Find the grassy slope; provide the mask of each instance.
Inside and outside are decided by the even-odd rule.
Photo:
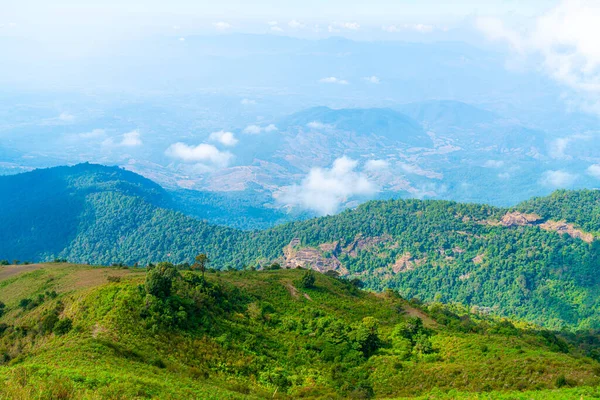
[[[315,354],[314,347],[324,346],[318,335],[319,325],[332,320],[351,325],[370,315],[380,322],[379,335],[385,341],[390,337],[393,327],[409,314],[420,314],[434,333],[431,340],[439,352],[435,355],[407,358],[404,349],[388,345],[351,372],[370,371],[369,380],[377,397],[398,397],[431,394],[432,398],[472,397],[472,391],[490,390],[493,397],[510,396],[505,390],[542,390],[526,394],[530,398],[578,398],[582,392],[594,393],[592,388],[553,390],[557,377],[563,374],[570,385],[599,385],[600,366],[586,358],[551,351],[534,336],[479,335],[454,332],[440,325],[401,299],[351,290],[339,281],[318,274],[316,289],[297,289],[294,285],[303,272],[295,270],[209,274],[209,280],[231,288],[239,287],[244,311],[212,318],[206,334],[195,332],[151,333],[138,316],[144,301],[137,288],[144,280],[144,271],[59,264],[42,264],[20,274],[0,269],[0,301],[6,303],[8,312],[0,319],[0,323],[26,328],[0,336],[0,355],[7,352],[13,360],[0,367],[0,399],[27,398],[271,398],[276,389],[278,398],[333,398],[339,395],[331,385],[332,363]],[[72,317],[74,329],[65,336],[35,334],[40,320],[59,302],[65,305],[60,318]],[[32,298],[54,289],[59,295],[54,299],[48,299],[32,310],[24,311],[17,305],[22,298]],[[277,389],[276,371],[287,373],[291,385],[286,392]],[[305,328],[284,329],[292,320]],[[121,282],[107,283],[108,276],[120,276]]]

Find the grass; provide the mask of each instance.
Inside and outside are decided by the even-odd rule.
[[[444,399],[597,398],[600,381],[600,364],[572,350],[568,353],[552,351],[538,336],[522,331],[516,335],[459,332],[437,322],[415,306],[391,294],[373,294],[357,290],[346,283],[317,274],[315,288],[303,289],[297,284],[303,272],[299,270],[207,273],[207,280],[227,294],[219,303],[232,303],[230,309],[203,298],[201,323],[197,328],[153,331],[139,313],[149,301],[143,292],[145,270],[95,267],[69,264],[45,264],[38,269],[0,279],[0,300],[8,306],[0,321],[10,328],[0,335],[0,399],[113,399],[154,398],[169,399],[335,398],[358,397]],[[394,339],[394,329],[411,315],[423,315],[434,353],[418,354],[407,339]],[[379,349],[366,359],[351,347],[357,343],[341,337],[356,335],[370,316],[378,322]],[[73,320],[73,328],[68,334],[42,333],[41,320],[56,311],[60,318]],[[34,299],[41,295],[46,297],[36,308],[24,309],[18,305],[24,297]],[[54,298],[45,294],[53,291],[59,294]]]

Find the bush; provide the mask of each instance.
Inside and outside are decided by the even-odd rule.
[[[150,269],[146,274],[145,287],[147,293],[162,299],[168,298],[171,294],[173,283],[180,276],[179,272],[173,264],[168,262],[160,262],[157,266]]]
[[[72,328],[73,324],[71,319],[69,318],[65,318],[55,323],[54,330],[53,330],[56,335],[63,335],[68,333]]]
[[[27,309],[32,304],[32,300],[28,298],[23,298],[25,299],[21,299],[19,303],[19,307],[20,307],[23,309]]]
[[[279,270],[281,269],[281,265],[278,263],[274,263],[269,266],[265,267],[264,269],[269,271],[274,270]]]
[[[52,312],[41,319],[40,324],[40,331],[42,334],[46,334],[52,332],[59,321],[58,315],[56,313]]]
[[[567,385],[568,383],[566,377],[563,375],[565,374],[562,374],[558,376],[555,381],[555,385],[557,388],[561,388]]]
[[[314,272],[311,270],[307,270],[303,275],[299,283],[302,288],[314,288],[314,285],[316,280]]]
[[[0,300],[0,316],[1,318],[4,314],[6,307],[6,305],[2,302]]]

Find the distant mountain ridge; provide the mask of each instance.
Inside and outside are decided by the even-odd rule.
[[[333,109],[326,107],[315,107],[294,114],[282,120],[280,124],[284,130],[294,127],[300,127],[304,129],[335,129],[348,132],[354,132],[364,135],[372,135],[381,136],[387,139],[417,147],[430,147],[434,144],[418,123],[406,115],[389,108],[345,109]]]

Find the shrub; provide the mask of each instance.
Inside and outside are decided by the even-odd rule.
[[[563,375],[565,374],[562,374],[558,376],[555,381],[555,385],[557,388],[561,388],[567,385],[568,383],[566,377]]]
[[[180,275],[178,271],[172,263],[166,262],[160,262],[157,266],[150,269],[146,274],[145,287],[147,293],[155,296],[161,299],[165,299],[171,295],[172,287],[174,282]]]
[[[315,280],[316,280],[314,272],[311,270],[307,270],[303,275],[299,283],[302,288],[314,288]]]
[[[68,333],[72,328],[73,324],[71,319],[69,318],[64,318],[64,319],[57,321],[55,325],[53,330],[56,335],[64,335]]]
[[[23,309],[27,309],[32,304],[32,300],[28,298],[23,298],[25,299],[21,299],[19,303],[19,307],[20,307]]]
[[[53,312],[43,317],[40,322],[40,330],[42,334],[46,334],[51,332],[54,330],[55,326],[59,320],[58,315]]]
[[[1,318],[4,314],[6,307],[6,305],[2,302],[0,300],[0,316]]]

